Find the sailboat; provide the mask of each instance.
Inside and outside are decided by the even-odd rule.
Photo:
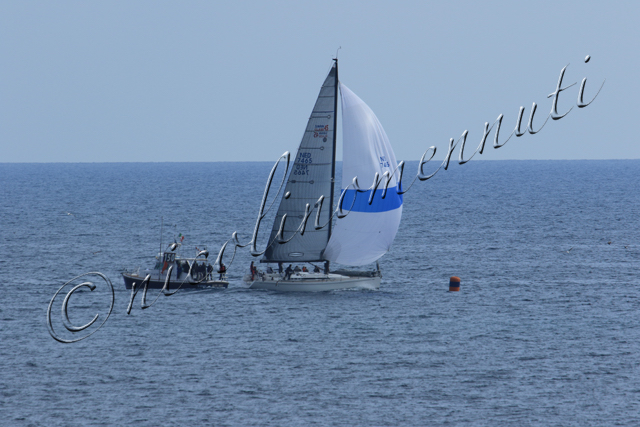
[[[397,180],[396,159],[384,129],[371,109],[338,79],[338,61],[334,58],[332,66],[321,88],[294,160],[273,225],[267,247],[260,262],[279,265],[275,269],[270,266],[264,271],[253,266],[244,279],[251,288],[285,291],[323,291],[352,288],[379,289],[382,276],[377,260],[389,251],[401,220],[403,198]],[[334,192],[336,165],[337,100],[340,92],[342,113],[343,148],[342,191],[337,199],[343,213],[333,224]],[[371,271],[330,271],[330,262],[351,266],[361,266],[374,263],[379,267]],[[309,216],[310,209],[315,209],[313,216],[316,224],[300,225],[304,218]],[[356,184],[376,181],[380,182],[379,186],[372,185],[368,190],[358,188]],[[306,264],[313,268],[307,272]],[[299,264],[306,267],[299,271]],[[293,263],[298,267],[292,271]]]

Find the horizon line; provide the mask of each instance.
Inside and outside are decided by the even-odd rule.
[[[55,161],[51,162],[29,161],[0,162],[0,165],[23,164],[192,164],[215,163],[273,163],[273,161],[259,160],[221,160],[216,161]],[[528,161],[627,161],[640,160],[640,158],[610,158],[606,159],[476,159],[473,163],[483,162]],[[410,160],[404,160],[404,162],[419,162],[419,159],[412,159]],[[452,161],[451,166],[458,163]],[[342,162],[342,160],[336,160],[336,162]],[[440,161],[441,160],[437,160],[433,163]]]

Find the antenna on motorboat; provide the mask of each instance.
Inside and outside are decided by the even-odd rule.
[[[162,247],[162,243],[163,225],[163,217],[161,217],[161,226],[160,243],[160,256],[162,256],[162,251],[163,253]]]

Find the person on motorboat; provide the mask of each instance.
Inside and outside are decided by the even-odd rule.
[[[196,281],[200,279],[201,269],[200,265],[198,263],[194,262],[192,266],[192,276],[193,280],[197,280]]]

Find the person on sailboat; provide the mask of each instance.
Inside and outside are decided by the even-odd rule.
[[[252,261],[250,265],[251,279],[252,280],[254,280],[256,275],[257,271],[256,267],[254,266],[254,262]]]
[[[292,269],[292,265],[290,264],[285,270],[285,275],[284,279],[287,280],[289,280],[294,270]]]
[[[320,272],[320,268],[316,265],[314,267],[314,273],[318,273]]]
[[[302,268],[302,272],[308,272],[308,270],[306,266],[303,266]]]
[[[299,266],[298,265],[292,270],[296,273],[299,273],[301,270]]]
[[[226,272],[226,265],[223,263],[220,264],[220,269],[218,270],[219,274],[219,280],[223,280],[223,277]]]

